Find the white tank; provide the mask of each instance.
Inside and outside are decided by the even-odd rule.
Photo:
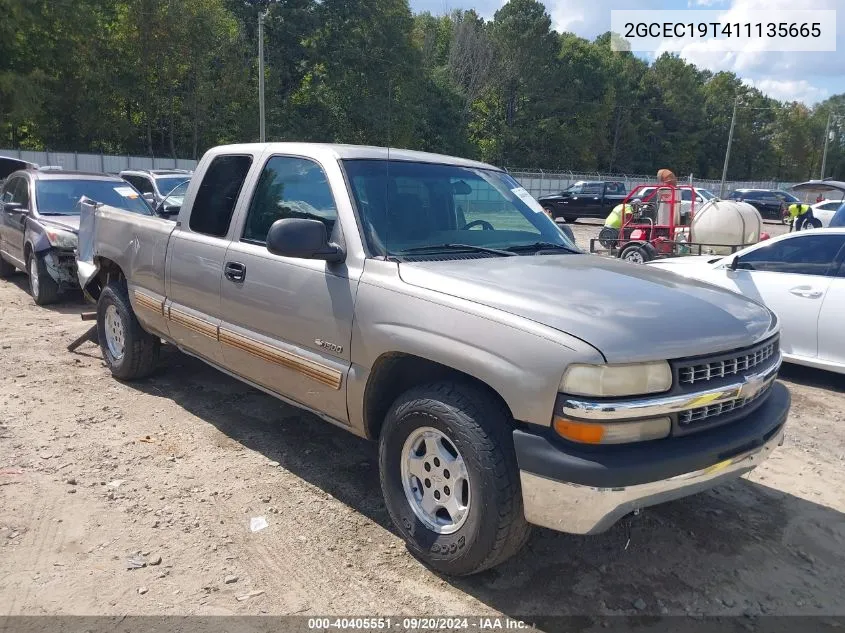
[[[691,236],[690,240],[695,243],[732,246],[749,245],[759,241],[763,225],[762,219],[756,208],[745,202],[713,199],[696,208],[690,227]],[[702,249],[702,254],[727,255],[731,253],[731,248],[706,247]]]

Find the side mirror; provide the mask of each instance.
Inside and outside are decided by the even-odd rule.
[[[728,269],[731,271],[735,271],[737,270],[738,262],[738,258],[734,255],[728,265]]]
[[[180,205],[167,205],[163,203],[155,210],[157,214],[162,217],[171,217],[179,214],[181,207]]]
[[[329,242],[325,224],[319,220],[299,218],[286,218],[275,221],[268,232],[266,243],[267,248],[270,253],[282,256],[305,259],[316,259],[334,263],[343,262],[346,255],[340,246]]]
[[[155,196],[152,192],[142,193],[142,198],[151,205],[155,206]]]

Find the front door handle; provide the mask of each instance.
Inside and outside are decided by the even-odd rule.
[[[246,271],[246,267],[244,264],[237,262],[226,262],[224,266],[224,275],[230,280],[239,283],[245,281]]]
[[[822,296],[823,292],[818,290],[814,290],[809,286],[800,286],[789,289],[789,292],[797,296],[805,298],[818,298]]]

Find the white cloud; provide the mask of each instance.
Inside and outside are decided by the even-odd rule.
[[[799,101],[804,103],[811,104],[821,101],[829,96],[828,90],[813,85],[806,80],[788,80],[766,79],[755,80],[751,79],[745,79],[745,83],[754,87],[770,97],[783,101]]]

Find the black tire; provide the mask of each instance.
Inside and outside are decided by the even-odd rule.
[[[113,281],[102,290],[97,305],[97,332],[103,357],[113,376],[122,380],[136,380],[150,375],[156,367],[160,350],[160,339],[144,330],[139,323],[131,306],[125,286]],[[115,308],[122,330],[123,342],[123,353],[118,358],[109,347],[106,331],[106,316],[111,306]]]
[[[5,260],[0,255],[0,278],[7,278],[13,275],[17,271],[16,267]]]
[[[29,278],[29,287],[30,293],[37,305],[43,306],[55,303],[60,299],[60,289],[58,283],[52,278],[47,270],[43,255],[38,253],[30,253],[27,258],[27,274]]]
[[[622,249],[619,255],[620,259],[633,263],[643,264],[655,258],[654,257],[651,249],[646,248],[644,244],[629,244]]]
[[[449,382],[441,382],[413,388],[398,398],[388,412],[380,438],[379,457],[381,486],[388,512],[411,553],[425,564],[442,573],[457,576],[474,574],[499,564],[520,550],[530,536],[530,527],[524,517],[519,474],[511,436],[511,422],[507,410],[491,396],[472,386]],[[405,493],[402,478],[402,453],[406,441],[418,428],[430,427],[442,433],[460,454],[467,469],[469,485],[469,500],[466,518],[462,525],[451,534],[441,534],[428,527],[415,513]]]
[[[616,245],[617,241],[619,238],[620,233],[619,229],[605,226],[600,231],[598,237],[599,243],[605,248],[611,248]]]
[[[561,217],[555,217],[554,210],[551,206],[544,206],[544,210],[555,222],[560,223],[565,223],[565,218]]]

